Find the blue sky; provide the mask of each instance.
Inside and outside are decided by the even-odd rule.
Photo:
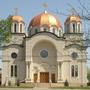
[[[19,15],[22,15],[24,18],[26,23],[28,24],[33,16],[39,13],[44,11],[43,4],[46,3],[48,4],[48,9],[46,9],[50,12],[53,12],[57,10],[57,9],[62,12],[63,12],[68,15],[70,12],[70,8],[69,4],[70,4],[75,7],[78,7],[79,6],[78,1],[79,0],[1,0],[0,7],[0,18],[5,18],[10,14],[14,14],[14,9],[17,8],[18,8],[19,12]],[[57,15],[60,19],[63,25],[63,23],[66,17],[61,15]],[[83,1],[89,1],[87,0],[81,0],[81,1],[85,2]]]
[[[80,11],[80,3],[79,5],[78,0],[0,0],[1,1],[0,4],[0,18],[7,18],[8,15],[13,14],[14,14],[15,8],[18,8],[18,15],[19,15],[23,16],[27,27],[29,23],[32,18],[39,13],[43,12],[44,10],[43,4],[46,3],[48,4],[48,8],[46,9],[47,11],[55,14],[59,19],[63,27],[64,23],[64,22],[67,17],[68,16],[65,16],[70,14],[71,10],[71,6],[76,7],[78,11],[79,9]],[[90,1],[88,0],[81,0],[82,3],[88,8],[90,8]],[[54,13],[55,12],[57,11],[58,9],[59,11],[65,13],[63,14],[67,14],[66,15],[62,15]],[[90,49],[88,49],[88,55],[90,55]],[[89,63],[87,64],[90,64],[90,60]]]
[[[66,15],[70,14],[71,7],[70,6],[70,5],[74,7],[80,8],[79,7],[79,5],[78,0],[0,0],[1,1],[0,6],[0,18],[5,18],[10,14],[14,14],[14,9],[17,8],[18,8],[18,12],[20,16],[21,15],[23,16],[26,23],[28,26],[28,24],[33,16],[37,15],[39,13],[44,11],[44,9],[43,4],[45,3],[49,4],[48,5],[47,11],[49,12],[53,12],[52,13],[58,9],[59,11],[65,13]],[[62,25],[64,23],[66,16],[58,15],[57,13],[57,15],[61,21]],[[89,0],[81,0],[85,6],[86,5],[87,5]]]

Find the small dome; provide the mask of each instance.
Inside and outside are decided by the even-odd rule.
[[[65,23],[69,23],[74,21],[77,22],[81,22],[81,20],[80,16],[77,16],[73,15],[71,16],[70,16],[67,18]]]
[[[12,21],[23,22],[24,21],[22,16],[12,16]]]
[[[62,27],[61,26],[60,22],[58,20],[55,16],[51,14],[46,11],[34,17],[31,21],[29,25],[29,27],[40,26],[46,25],[50,27],[52,26],[56,26],[58,28]]]

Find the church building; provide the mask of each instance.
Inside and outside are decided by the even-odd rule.
[[[25,23],[23,17],[18,15],[14,15],[12,16],[12,20],[11,35],[12,33],[11,41],[3,47],[3,57],[2,61],[3,65],[2,70],[2,85],[7,84],[5,83],[11,82],[13,85],[18,79],[20,82],[29,83],[55,83],[60,84],[58,83],[63,83],[67,80],[70,86],[71,85],[86,85],[87,81],[87,62],[86,49],[87,49],[84,45],[83,38],[82,21],[80,17],[75,15],[71,15],[66,18],[64,25],[64,29],[62,26],[58,18],[51,13],[45,11],[33,17],[28,26],[27,31],[26,33],[25,28]]]

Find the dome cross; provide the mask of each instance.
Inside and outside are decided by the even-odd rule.
[[[14,15],[17,16],[18,14],[18,8],[15,8],[14,11]]]

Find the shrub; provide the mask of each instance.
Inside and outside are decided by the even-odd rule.
[[[8,81],[8,85],[11,86],[11,81]]]
[[[20,82],[21,81],[17,80],[16,85],[19,86],[20,86]]]
[[[88,81],[87,86],[90,86],[90,82],[89,83]]]
[[[69,85],[68,81],[66,80],[65,79],[64,86],[68,87]]]

